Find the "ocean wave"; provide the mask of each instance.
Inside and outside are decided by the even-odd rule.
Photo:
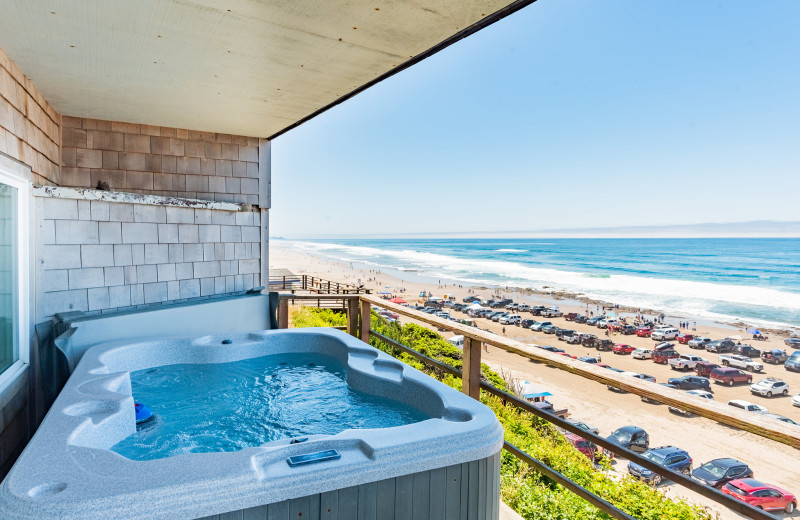
[[[463,283],[541,289],[545,286],[552,290],[580,293],[590,298],[628,306],[654,309],[672,312],[690,312],[699,317],[725,320],[744,319],[744,316],[723,315],[711,310],[723,304],[743,309],[743,315],[748,307],[776,308],[776,315],[800,314],[800,294],[764,287],[756,287],[737,284],[723,284],[692,280],[673,279],[625,274],[603,274],[569,271],[529,266],[507,260],[471,259],[442,254],[410,250],[385,250],[373,247],[311,242],[295,242],[294,246],[300,249],[337,258],[356,255],[362,262],[400,270],[417,270],[418,275],[459,281]],[[769,323],[787,325],[782,320]]]
[[[529,250],[521,249],[496,249],[495,252],[504,252],[519,253],[523,253],[528,251]]]

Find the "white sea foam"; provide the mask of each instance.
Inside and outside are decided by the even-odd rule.
[[[521,249],[498,249],[494,251],[497,252],[503,252],[522,253],[526,252],[529,250]]]
[[[628,306],[655,309],[676,313],[689,313],[698,317],[728,321],[742,317],[720,314],[711,310],[717,306],[722,305],[746,308],[755,306],[800,313],[800,294],[768,288],[617,274],[598,276],[594,274],[528,266],[509,261],[460,258],[453,256],[410,250],[384,250],[371,247],[309,242],[293,242],[292,247],[340,259],[347,255],[351,260],[371,264],[383,269],[392,268],[406,271],[417,270],[418,275],[441,279],[450,279],[472,284],[510,286],[576,292],[590,298]],[[777,321],[746,319],[750,323],[762,326],[783,326],[788,324]]]

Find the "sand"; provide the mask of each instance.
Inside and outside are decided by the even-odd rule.
[[[753,468],[755,478],[780,486],[794,493],[800,493],[800,452],[788,446],[699,417],[684,417],[670,412],[665,405],[645,404],[635,395],[612,392],[599,383],[537,363],[491,346],[481,359],[495,370],[508,372],[518,379],[533,382],[546,387],[554,394],[551,400],[556,408],[568,408],[571,416],[597,426],[602,435],[609,435],[614,429],[627,424],[642,426],[649,432],[652,446],[674,445],[687,450],[694,459],[694,468],[714,458],[733,457],[745,461]],[[298,274],[306,274],[338,281],[364,285],[374,293],[388,291],[413,303],[423,290],[438,296],[454,294],[458,301],[472,293],[482,297],[500,296],[534,305],[559,305],[564,312],[587,312],[587,303],[555,298],[522,290],[467,287],[436,280],[430,282],[406,280],[353,263],[341,262],[285,248],[276,240],[270,246],[270,268],[285,267]],[[485,319],[477,319],[478,326],[506,336],[512,339],[531,344],[548,344],[562,348],[572,355],[597,354],[596,350],[561,342],[553,335],[545,335],[515,326],[503,326]],[[731,399],[744,399],[765,406],[772,412],[784,415],[800,422],[800,409],[792,406],[790,397],[761,398],[750,393],[747,385],[728,387],[713,385],[715,400],[725,402]],[[616,368],[650,374],[660,382],[682,375],[666,366],[603,351],[601,361]],[[676,324],[680,321],[698,322],[695,334],[715,339],[740,335],[743,339],[751,337],[745,331],[723,324],[705,322],[688,316],[667,316],[667,323]],[[740,518],[706,499],[675,485],[665,483],[660,486],[671,496],[683,496],[710,507],[724,518]],[[787,380],[793,394],[800,391],[800,374],[786,371],[782,366],[766,365],[764,373],[754,375],[754,381],[770,376]],[[648,338],[618,335],[611,337],[615,342],[650,348],[656,343]],[[554,318],[550,319],[555,325],[602,336],[598,328]],[[786,349],[781,338],[771,336],[768,341],[742,341],[760,349],[777,348]],[[678,352],[696,354],[715,362],[717,355],[678,345]],[[621,472],[626,472],[627,462],[619,459],[614,466]],[[450,310],[456,318],[467,316]],[[589,310],[595,311],[598,304],[589,304]],[[800,517],[800,512],[782,517]],[[441,333],[447,338],[453,333]],[[651,310],[650,317],[658,311]],[[401,322],[411,321],[401,317]]]

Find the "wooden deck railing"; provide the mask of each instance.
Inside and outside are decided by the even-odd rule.
[[[367,294],[371,291],[361,286],[333,281],[314,276],[304,275],[280,275],[280,276],[269,276],[269,290],[274,291],[304,291],[321,294]]]
[[[484,343],[589,379],[627,391],[654,401],[673,406],[716,421],[800,449],[800,435],[793,426],[744,412],[713,401],[686,402],[684,392],[645,381],[620,375],[614,372],[569,358],[538,349],[534,352],[528,350],[528,345],[475,328],[391,303],[373,295],[357,294],[353,295],[328,295],[324,298],[338,298],[346,301],[348,320],[347,332],[367,343],[374,337],[415,357],[432,368],[462,377],[462,391],[474,398],[479,399],[481,389],[498,396],[506,402],[547,421],[564,430],[572,432],[601,447],[605,448],[670,480],[718,503],[731,510],[757,520],[771,520],[775,517],[708,486],[703,485],[691,478],[654,463],[634,452],[611,443],[604,438],[581,429],[516,397],[481,381],[480,370],[481,344]],[[462,372],[369,329],[372,305],[378,306],[437,328],[453,331],[464,336]],[[506,443],[504,449],[538,471],[542,472],[613,517],[622,520],[636,520],[596,495],[510,444]],[[279,310],[279,327],[288,327],[288,301],[299,296],[281,294]],[[323,296],[302,296],[309,301]]]

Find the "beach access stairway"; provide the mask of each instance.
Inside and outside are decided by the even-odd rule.
[[[690,477],[657,464],[636,453],[580,428],[519,398],[482,381],[480,372],[482,344],[486,344],[553,367],[635,394],[652,401],[661,403],[800,449],[800,434],[794,426],[743,411],[733,410],[724,404],[705,400],[687,401],[683,392],[635,378],[627,377],[609,370],[540,349],[530,350],[523,343],[456,322],[392,303],[372,294],[283,294],[278,295],[278,328],[288,328],[290,303],[312,305],[325,301],[333,301],[335,306],[344,309],[347,315],[347,332],[367,343],[373,337],[416,358],[429,368],[461,378],[463,393],[479,400],[481,390],[499,397],[506,403],[543,419],[561,429],[578,435],[600,447],[606,449],[659,475],[663,478],[712,500],[731,511],[756,520],[775,520],[774,516],[702,484]],[[371,311],[373,307],[380,307],[440,330],[449,330],[464,337],[461,371],[431,358],[371,329]],[[621,520],[637,519],[506,441],[503,449],[536,471],[555,481],[613,518]]]

